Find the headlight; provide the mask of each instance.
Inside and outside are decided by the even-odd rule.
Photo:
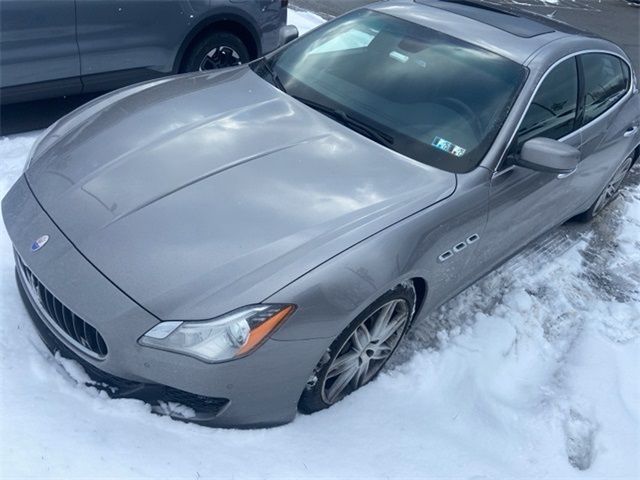
[[[155,326],[138,340],[141,345],[189,355],[208,362],[217,362],[234,359],[246,355],[262,343],[296,308],[292,305],[255,305],[240,309],[218,318],[204,321],[168,321],[162,322]]]

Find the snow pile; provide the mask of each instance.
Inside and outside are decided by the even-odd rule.
[[[137,400],[111,400],[95,388],[83,386],[84,372],[76,363],[51,356],[40,341],[22,305],[14,281],[11,245],[3,227],[0,232],[0,477],[66,478],[123,477],[244,479],[392,478],[459,477],[470,478],[541,477],[598,478],[607,477],[638,478],[640,442],[640,192],[638,167],[623,195],[596,221],[587,226],[569,225],[556,230],[430,316],[406,341],[390,369],[371,384],[330,409],[310,416],[300,416],[291,424],[270,430],[248,431],[216,430],[182,423],[152,414],[149,406]],[[20,174],[35,134],[0,138],[0,197]]]

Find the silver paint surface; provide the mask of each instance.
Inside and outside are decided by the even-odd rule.
[[[622,159],[640,143],[640,135],[623,135],[631,126],[640,124],[640,96],[631,91],[611,112],[562,140],[582,151],[582,159],[574,175],[564,178],[519,167],[500,168],[501,159],[542,78],[560,60],[576,52],[598,50],[624,56],[618,47],[604,40],[556,33],[524,41],[480,23],[406,2],[385,2],[374,8],[435,28],[506,54],[526,65],[530,75],[488,155],[474,171],[456,175],[415,162],[367,139],[287,96],[244,67],[208,74],[185,75],[134,86],[100,98],[60,121],[37,148],[32,164],[3,201],[3,216],[16,249],[40,279],[64,304],[97,327],[109,346],[109,356],[96,367],[127,379],[160,383],[203,395],[231,398],[231,405],[214,424],[251,426],[284,423],[294,418],[297,401],[313,368],[336,336],[372,302],[398,283],[410,280],[424,287],[416,322],[527,245],[530,241],[585,209],[594,201]],[[299,308],[267,342],[246,358],[212,366],[183,355],[140,347],[136,339],[159,321],[212,318],[244,305],[261,302],[294,303]],[[43,231],[50,235],[46,250],[31,256],[30,245]],[[463,242],[467,245],[442,263],[438,257]]]

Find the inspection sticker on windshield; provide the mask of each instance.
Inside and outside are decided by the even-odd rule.
[[[436,136],[431,145],[448,153],[458,157],[462,157],[465,153],[466,149],[456,145],[440,137]]]

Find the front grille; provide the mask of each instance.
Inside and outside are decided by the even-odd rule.
[[[38,279],[22,261],[18,255],[17,257],[18,261],[31,296],[46,313],[49,321],[55,323],[59,331],[75,344],[91,352],[99,358],[105,358],[108,352],[107,346],[101,334],[92,326],[76,315],[53,295]]]

